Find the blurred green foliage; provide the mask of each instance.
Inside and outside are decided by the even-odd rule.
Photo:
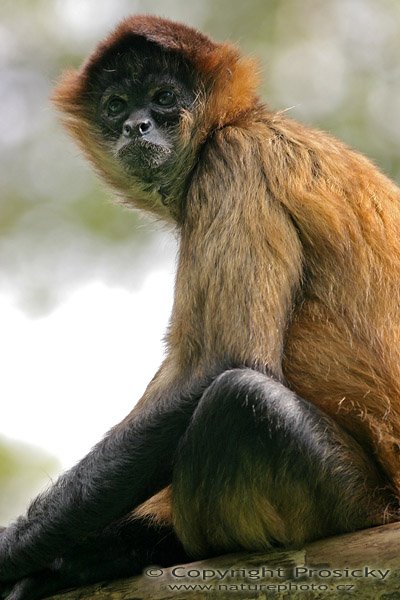
[[[250,0],[243,2],[204,0],[194,3],[178,0],[2,0],[0,7],[0,184],[0,292],[12,294],[17,302],[33,315],[51,310],[72,288],[91,278],[98,278],[116,285],[135,287],[141,280],[142,272],[171,254],[152,232],[154,228],[138,220],[137,214],[114,206],[59,125],[49,99],[54,82],[64,68],[78,65],[98,40],[126,15],[136,12],[155,13],[194,25],[218,39],[235,41],[246,51],[258,56],[264,76],[263,96],[272,108],[289,109],[292,116],[330,131],[370,156],[393,178],[400,180],[400,1],[393,0]],[[0,442],[0,512],[4,497],[18,499],[17,475],[23,463],[25,485],[29,486],[54,465],[44,456]],[[27,482],[27,469],[33,479]]]
[[[50,477],[57,471],[58,465],[56,461],[47,455],[43,451],[24,444],[14,442],[0,437],[0,525],[6,525],[10,518],[25,511],[26,505],[26,490],[30,490],[32,499],[50,481]]]

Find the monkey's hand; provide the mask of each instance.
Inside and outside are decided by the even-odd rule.
[[[2,526],[0,526],[0,557],[2,553],[2,544],[4,537],[4,535],[3,535],[7,528]],[[7,590],[5,586],[3,586],[0,582],[0,598],[6,597],[4,595]],[[1,582],[1,577],[2,571],[0,568],[0,580]]]
[[[17,523],[9,527],[0,527],[0,598],[3,599],[10,598],[10,600],[17,600],[20,596],[13,594],[16,589],[16,584],[10,581],[16,581],[17,577],[13,577],[10,567],[12,564],[13,549],[13,544],[12,540],[17,538]]]
[[[25,569],[21,572],[18,566],[19,561],[18,559],[20,547],[24,545],[24,535],[28,521],[23,517],[19,517],[18,520],[7,528],[2,527],[0,531],[0,582],[8,582],[17,580],[21,576],[25,574]],[[34,571],[35,569],[34,565],[35,561],[33,555],[32,557],[32,567]]]
[[[22,591],[29,589],[27,575],[32,575],[39,572],[48,564],[50,569],[52,561],[47,558],[48,553],[41,551],[42,543],[40,532],[40,526],[36,525],[34,520],[20,516],[13,524],[6,528],[1,528],[0,533],[0,597],[15,600],[26,596],[21,596]],[[31,545],[31,540],[35,539],[33,547]],[[33,596],[28,594],[26,598],[33,598]]]
[[[12,582],[0,586],[0,600],[39,600],[64,590],[88,585],[100,581],[130,576],[141,573],[149,552],[144,552],[140,545],[136,549],[135,536],[135,524],[127,521],[128,530],[124,536],[114,524],[96,537],[72,548],[68,553],[61,558],[56,559],[46,568]]]

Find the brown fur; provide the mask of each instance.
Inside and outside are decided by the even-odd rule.
[[[170,386],[182,385],[216,364],[229,362],[271,372],[295,391],[330,415],[374,457],[398,499],[400,492],[400,190],[369,161],[331,137],[290,120],[284,114],[271,112],[256,98],[257,70],[252,60],[242,58],[231,44],[216,44],[191,28],[154,17],[133,17],[125,20],[94,52],[79,71],[67,74],[55,92],[54,101],[63,112],[68,127],[97,169],[124,201],[178,224],[181,239],[174,305],[168,337],[168,356],[134,412]],[[134,36],[143,37],[169,51],[181,53],[201,76],[203,87],[194,112],[183,116],[181,127],[181,142],[185,157],[178,181],[186,180],[187,195],[181,198],[182,184],[176,192],[176,201],[167,207],[120,170],[99,138],[90,116],[87,89],[91,69],[122,41]],[[229,538],[230,527],[246,547],[257,546],[258,531],[253,531],[248,519],[241,519],[241,498],[239,493],[228,502],[223,533],[214,533],[219,540]],[[135,515],[152,515],[162,521],[170,519],[169,493],[164,493],[138,508]],[[277,529],[284,527],[279,517],[263,498],[254,498],[251,511],[264,512]],[[202,161],[196,163],[199,144],[203,144]]]

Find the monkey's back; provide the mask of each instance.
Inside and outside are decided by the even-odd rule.
[[[363,444],[379,445],[387,459],[386,470],[400,483],[400,270],[400,190],[367,159],[329,136],[275,115],[267,124],[271,135],[271,151],[264,154],[265,171],[273,193],[285,206],[296,225],[303,248],[305,269],[301,288],[286,336],[284,352],[284,374],[297,392],[336,417],[344,427],[356,434]]]

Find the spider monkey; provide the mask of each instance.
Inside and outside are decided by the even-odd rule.
[[[294,547],[321,537],[384,523],[399,518],[400,472],[400,190],[365,158],[323,132],[316,131],[268,109],[257,96],[258,68],[252,59],[242,58],[234,45],[216,43],[190,27],[153,16],[134,16],[123,21],[94,51],[79,70],[66,73],[55,91],[54,102],[64,115],[65,124],[103,179],[114,189],[123,203],[152,213],[176,225],[180,241],[174,305],[167,337],[168,351],[165,360],[135,408],[91,452],[32,503],[27,512],[0,534],[0,583],[3,597],[13,600],[34,600],[60,589],[138,573],[147,564],[169,564],[231,551]]]

